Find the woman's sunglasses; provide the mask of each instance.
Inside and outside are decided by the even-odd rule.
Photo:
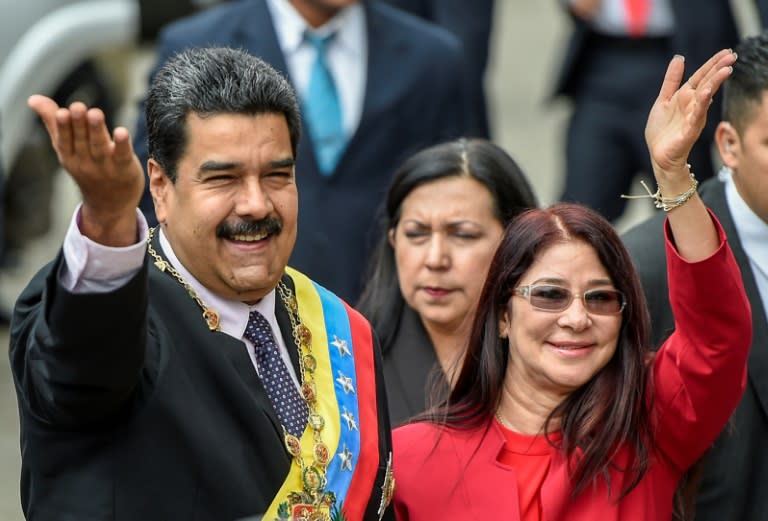
[[[580,297],[587,311],[594,314],[605,315],[613,315],[621,313],[626,304],[624,294],[614,289],[592,289],[580,294],[574,293],[569,289],[555,285],[543,284],[532,284],[515,288],[514,293],[526,298],[533,307],[544,311],[555,312],[563,311],[569,307],[575,297]]]

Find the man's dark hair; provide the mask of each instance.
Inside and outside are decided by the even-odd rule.
[[[163,168],[171,181],[175,182],[178,162],[185,150],[187,142],[187,116],[192,113],[202,117],[219,114],[284,114],[288,126],[294,157],[299,140],[301,128],[299,106],[294,90],[283,76],[264,61],[241,50],[223,47],[187,49],[175,55],[163,65],[154,78],[150,87],[146,105],[149,156]]]
[[[733,67],[733,72],[725,82],[723,88],[723,119],[732,125],[740,135],[756,116],[757,109],[762,103],[764,93],[768,92],[768,30],[758,35],[744,39],[736,48],[738,58]]]

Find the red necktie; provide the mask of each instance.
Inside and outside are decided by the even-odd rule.
[[[629,35],[633,37],[640,37],[645,34],[651,6],[651,0],[624,0],[625,8],[627,16],[627,27]]]

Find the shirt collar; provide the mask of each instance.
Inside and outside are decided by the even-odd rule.
[[[279,331],[275,314],[275,289],[271,291],[257,303],[251,306],[239,301],[223,298],[210,291],[193,276],[177,258],[169,242],[163,233],[163,229],[159,227],[159,239],[162,250],[171,265],[178,271],[181,276],[192,288],[205,305],[219,314],[221,331],[240,340],[243,336],[248,320],[250,311],[257,310],[265,317],[274,331]]]
[[[747,204],[740,195],[731,176],[723,176],[721,173],[720,178],[725,184],[725,191],[727,203],[744,250],[750,258],[764,269],[768,268],[768,242],[766,238],[768,234],[768,224],[759,217]]]
[[[326,36],[335,32],[334,45],[340,45],[348,52],[360,52],[361,48],[360,43],[365,39],[365,17],[362,5],[356,3],[344,8],[325,24],[318,28],[311,28],[295,8],[286,0],[267,0],[267,4],[272,17],[277,37],[284,54],[289,55],[295,53],[304,42],[304,32],[309,31],[320,36]]]

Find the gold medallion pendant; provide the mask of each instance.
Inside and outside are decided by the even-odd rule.
[[[344,517],[340,510],[336,507],[336,496],[331,492],[319,492],[315,494],[303,492],[294,492],[289,494],[288,500],[279,505],[278,512],[278,518],[274,521],[344,521]]]

